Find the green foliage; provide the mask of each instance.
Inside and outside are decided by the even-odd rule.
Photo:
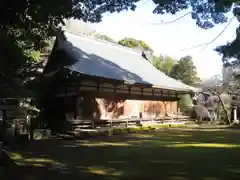
[[[36,49],[33,45],[28,39],[21,38],[17,36],[13,36],[19,34],[17,33],[13,34],[13,31],[4,29],[0,34],[0,60],[1,58],[0,65],[0,82],[1,86],[0,91],[0,97],[7,97],[24,96],[28,93],[26,88],[29,81],[34,79],[35,77],[39,75],[38,69],[43,67],[42,65],[37,63],[40,58],[41,53],[40,50],[43,52],[49,52],[49,47],[51,47],[50,41],[53,44],[50,40],[43,42],[45,48],[40,49]]]
[[[116,41],[108,36],[106,35],[99,35],[98,38],[103,40],[115,43]]]
[[[197,78],[197,72],[196,67],[193,63],[192,58],[191,56],[186,56],[182,58],[178,61],[178,63],[174,65],[169,75],[171,77],[178,80],[182,81],[184,83],[189,85],[193,85],[200,80],[198,76]]]
[[[196,119],[197,117],[196,112],[193,107],[192,104],[193,106],[193,101],[190,95],[188,94],[184,95],[180,95],[179,98],[180,98],[179,103],[179,107],[181,111],[184,115],[189,116],[193,119]]]
[[[226,119],[226,115],[223,108],[221,107],[223,106],[219,106],[218,109],[218,113],[217,111],[218,115],[217,113],[219,119],[216,120],[220,120],[218,121],[223,122],[225,123],[227,118]],[[229,112],[227,113],[230,113],[230,109]]]
[[[7,36],[4,32],[0,32],[0,59],[1,57],[0,66],[0,96],[7,96],[10,94],[15,94],[16,92],[20,93],[22,89],[21,90],[22,84],[22,79],[25,79],[25,67],[24,67],[30,60],[25,54],[22,50],[18,43],[15,41],[14,37],[11,37]]]
[[[240,26],[238,26],[236,30],[236,37],[233,41],[229,42],[228,42],[224,45],[219,46],[214,50],[217,51],[221,56],[222,54],[222,61],[224,66],[227,67],[231,66],[232,65],[239,65],[240,63],[240,52],[239,48],[240,42]],[[234,7],[232,11],[233,13],[233,14],[238,21],[239,23],[240,21],[239,17],[240,13],[239,1]],[[233,18],[229,21],[233,20],[234,17],[231,17]],[[233,2],[229,2],[230,5]]]
[[[36,43],[49,37],[54,35],[54,30],[59,28],[59,25],[64,24],[64,19],[73,18],[80,19],[86,22],[100,22],[103,14],[106,12],[112,13],[130,9],[135,11],[137,0],[99,1],[82,1],[78,0],[70,1],[61,0],[57,1],[48,1],[32,0],[28,1],[6,0],[2,0],[0,24],[1,24],[1,29],[8,29],[17,30],[21,37],[31,43]],[[153,12],[155,13],[162,14],[168,13],[175,14],[180,11],[190,8],[192,9],[191,15],[198,25],[204,28],[211,28],[213,24],[225,23],[227,18],[222,14],[230,11],[233,1],[216,1],[210,1],[206,2],[202,1],[193,2],[189,0],[170,0],[166,1],[160,0],[153,0],[156,5],[156,7]]]
[[[49,38],[45,40],[44,43],[45,43],[43,47],[41,48],[39,52],[42,53],[50,54],[54,45],[55,39],[56,38]]]
[[[148,51],[153,52],[152,48],[147,44],[143,41],[141,40],[137,40],[133,38],[125,38],[123,39],[119,41],[118,40],[118,44],[120,44],[120,45],[135,49],[135,48],[139,48],[145,51]]]
[[[29,51],[26,53],[28,57],[30,57],[32,60],[37,61],[40,59],[40,55],[41,55],[40,51],[32,50],[33,51]]]
[[[64,24],[64,20],[71,18],[80,19],[86,22],[100,22],[104,13],[109,12],[120,12],[124,10],[135,10],[136,4],[139,0],[97,1],[90,0],[86,1],[75,0],[73,1],[60,0],[56,1],[28,0],[24,0],[20,1],[16,0],[2,0],[0,7],[0,30],[1,34],[0,36],[1,46],[4,46],[0,54],[1,61],[0,64],[1,74],[0,72],[1,87],[7,86],[10,92],[16,90],[18,86],[22,86],[25,82],[27,76],[25,72],[33,72],[28,68],[32,66],[33,60],[39,59],[39,52],[42,52],[47,43],[45,42],[50,38],[61,32],[61,28]],[[226,22],[227,18],[222,14],[230,11],[233,1],[207,1],[209,2],[201,1],[194,2],[189,0],[170,0],[166,1],[158,0],[152,0],[157,5],[153,12],[159,14],[169,13],[174,14],[179,11],[191,8],[191,17],[195,20],[197,25],[205,29],[213,27],[213,24],[217,24]],[[143,48],[143,50],[152,51],[152,50],[147,44],[140,40],[136,40],[128,38],[119,42],[121,44],[133,48]],[[106,40],[112,41],[110,38],[104,37],[100,37]],[[175,72],[174,77],[179,78]],[[191,83],[189,80],[187,83]]]
[[[229,42],[225,45],[219,46],[215,49],[221,56],[222,54],[222,61],[224,66],[227,67],[232,65],[236,65],[240,64],[240,52],[239,48],[240,44],[240,25],[237,29],[236,34],[236,38],[231,42]]]
[[[227,17],[224,13],[228,12],[230,11],[232,6],[234,5],[235,1],[202,1],[180,0],[169,0],[165,1],[161,0],[153,0],[154,2],[157,6],[154,10],[153,12],[159,14],[163,14],[168,13],[175,14],[180,11],[183,10],[191,9],[190,12],[192,19],[196,21],[196,25],[204,29],[208,29],[214,27],[215,24],[218,24],[227,22]]]
[[[99,32],[93,31],[87,34],[90,36],[92,36],[98,39],[104,40],[109,42],[116,43],[116,41],[110,37],[106,35],[98,33]]]
[[[192,58],[191,56],[186,56],[182,58],[178,61],[174,59],[169,56],[160,56],[158,57],[154,56],[153,61],[153,65],[159,70],[163,72],[167,75],[177,80],[179,80],[186,84],[190,85],[194,85],[199,83],[200,82],[201,82],[200,78],[197,75],[197,70],[193,63]]]
[[[190,108],[192,104],[192,99],[190,95],[188,94],[184,95],[181,95],[180,97],[179,106],[181,110],[181,112],[188,111],[189,110],[189,106]]]
[[[154,56],[153,63],[154,66],[159,70],[163,72],[167,75],[169,75],[173,67],[177,62],[178,61],[174,59],[169,56],[160,56],[158,57]]]
[[[158,57],[154,57],[153,64],[156,68],[163,72],[167,75],[177,80],[179,80],[186,84],[190,85],[194,85],[199,83],[201,81],[199,77],[198,78],[196,68],[194,65],[192,61],[192,57],[188,56],[182,58],[178,61],[168,56],[165,57],[162,56]],[[187,115],[192,116],[192,111],[193,111],[191,106],[189,105],[192,105],[192,99],[190,95],[181,95],[180,98],[179,102],[179,106],[182,112]]]

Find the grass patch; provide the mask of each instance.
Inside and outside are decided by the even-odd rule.
[[[206,131],[200,130],[184,130],[164,128],[157,131],[149,131],[137,132],[133,134],[124,134],[120,136],[109,136],[102,138],[79,140],[45,140],[33,142],[28,145],[24,151],[16,151],[24,157],[28,163],[27,171],[34,180],[47,179],[69,179],[73,180],[78,179],[88,180],[92,179],[101,180],[117,180],[136,179],[140,180],[151,179],[177,180],[178,179],[190,180],[194,179],[198,180],[217,180],[240,179],[240,163],[239,159],[240,143],[240,131],[234,130],[210,130]],[[48,170],[54,167],[54,171]],[[39,166],[44,164],[44,167]]]
[[[179,144],[168,145],[165,147],[204,147],[219,148],[233,148],[240,147],[240,144],[227,144],[211,143],[192,143],[188,144],[183,143]]]

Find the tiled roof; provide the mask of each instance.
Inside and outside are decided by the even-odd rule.
[[[169,89],[173,90],[184,91],[192,91],[191,87],[181,82],[169,77],[157,69],[148,61],[142,57],[142,52],[119,45],[90,37],[82,35],[77,35],[65,32],[66,40],[58,40],[58,49],[64,49],[76,62],[72,64],[65,67],[70,70],[75,71],[84,74],[101,77],[119,80],[124,80],[130,83],[139,83],[153,86],[157,88]]]

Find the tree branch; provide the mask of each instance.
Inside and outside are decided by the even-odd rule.
[[[234,18],[235,17],[232,17],[225,27],[224,27],[220,33],[210,41],[208,42],[193,46],[189,47],[190,48],[180,49],[180,51],[184,51],[193,49],[204,46],[204,47],[201,51],[205,49],[208,45],[212,43],[216,40],[224,33],[227,28],[231,23]]]
[[[189,12],[171,21],[163,22],[164,21],[158,22],[152,22],[148,24],[159,25],[164,25],[173,23],[183,18],[191,13],[192,12]]]

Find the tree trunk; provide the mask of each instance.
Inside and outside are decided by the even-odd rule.
[[[219,121],[220,117],[220,106],[218,102],[217,107],[217,121]]]
[[[221,105],[224,111],[224,113],[227,119],[228,125],[232,124],[231,123],[231,122],[228,111],[225,107],[225,106],[219,94],[217,94],[218,97]]]
[[[199,116],[197,119],[197,124],[199,124],[199,126],[202,122],[202,118],[203,120],[202,116]]]

